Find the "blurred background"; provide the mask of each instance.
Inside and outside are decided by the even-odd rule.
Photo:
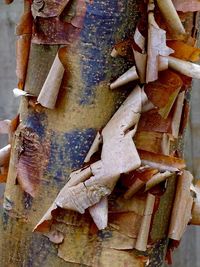
[[[0,81],[0,120],[7,119],[11,119],[16,116],[17,112],[18,112],[19,100],[13,97],[12,89],[16,87],[17,85],[15,73],[15,26],[22,10],[22,0],[17,0],[10,6],[5,5],[1,0],[0,7]],[[190,119],[186,135],[185,150],[185,155],[187,162],[188,169],[193,173],[195,178],[200,178],[200,81],[194,80],[193,85],[193,89],[191,103],[191,108]],[[180,246],[175,252],[173,258],[173,267],[200,267],[200,227],[188,226],[186,234],[184,236]],[[7,137],[3,135],[0,135],[0,148],[7,144]],[[0,185],[0,200],[3,196],[4,185]]]

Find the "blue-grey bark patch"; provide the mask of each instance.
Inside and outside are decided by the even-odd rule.
[[[135,19],[135,15],[137,11],[132,8],[133,4],[132,0],[126,2],[118,0],[119,1],[95,1],[95,4],[88,5],[86,15],[84,21],[84,27],[81,32],[81,41],[80,52],[82,55],[81,60],[82,76],[85,87],[80,98],[80,104],[85,105],[89,105],[94,101],[95,95],[95,86],[99,85],[99,83],[105,80],[111,67],[110,64],[116,65],[115,64],[110,55],[113,45],[119,41],[132,36],[134,27],[133,18]],[[121,25],[123,25],[124,21],[127,21],[127,25],[121,30]],[[129,16],[130,21],[126,20]],[[130,16],[126,15],[130,12]],[[123,65],[127,66],[127,62]]]
[[[65,181],[68,179],[69,171],[77,169],[81,167],[83,163],[85,157],[95,137],[96,133],[96,129],[88,128],[90,129],[77,130],[79,129],[66,133],[60,133],[52,132],[51,138],[50,151],[49,161],[47,169],[47,172],[50,173],[57,182]]]
[[[125,4],[121,5],[120,4],[121,1],[95,1],[95,5],[92,4],[87,6],[87,10],[84,22],[84,27],[81,33],[81,54],[83,55],[81,59],[82,77],[85,83],[85,87],[80,98],[80,104],[84,105],[87,104],[91,104],[94,99],[95,95],[95,86],[96,86],[105,79],[108,69],[110,69],[110,65],[108,61],[111,51],[112,47],[115,42],[115,32],[112,30],[114,29],[118,30],[123,20],[126,13],[125,10],[126,9]]]
[[[26,126],[27,127],[31,128],[40,138],[44,138],[45,134],[45,127],[47,118],[45,113],[39,113],[33,112],[32,114],[31,112],[24,123]]]

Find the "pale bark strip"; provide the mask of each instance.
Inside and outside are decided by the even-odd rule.
[[[146,184],[145,192],[146,191],[148,191],[149,190],[156,185],[164,181],[172,175],[172,173],[168,171],[165,172],[161,173],[159,173],[155,174]]]
[[[169,63],[169,67],[187,76],[194,78],[200,79],[200,66],[196,64],[179,59],[170,56],[168,57]]]
[[[145,44],[146,40],[145,38],[140,32],[138,28],[137,26],[134,34],[134,40],[136,44],[140,47],[143,53],[144,53],[145,49]]]
[[[137,70],[140,80],[141,83],[145,83],[146,79],[146,70],[147,58],[147,54],[144,54],[140,53],[133,49],[134,56],[135,60],[135,65],[136,63]]]
[[[176,193],[175,197],[174,206],[172,212],[170,225],[168,235],[169,238],[179,241],[182,237],[191,218],[191,212],[193,201],[190,190],[193,178],[192,174],[188,171],[184,170],[182,174],[178,177],[178,181]]]
[[[108,223],[108,199],[109,198],[105,197],[101,199],[100,202],[89,208],[90,215],[91,215],[95,223],[99,230],[102,230],[106,228]]]
[[[13,91],[13,93],[16,98],[19,97],[25,96],[28,97],[28,96],[33,97],[33,95],[26,92],[20,89],[16,88],[14,88]]]
[[[178,138],[179,134],[179,130],[181,122],[182,115],[184,102],[185,96],[185,92],[181,92],[178,96],[177,100],[176,101],[174,113],[172,121],[172,134],[174,138]]]
[[[115,81],[114,82],[110,84],[110,88],[113,89],[117,88],[126,84],[132,81],[139,79],[139,77],[137,73],[136,68],[134,65],[132,68],[131,68],[121,76]]]
[[[38,97],[37,101],[43,106],[50,109],[54,109],[56,104],[56,102],[61,84],[63,77],[64,71],[65,71],[64,67],[61,62],[59,58],[59,55],[57,54],[51,68],[44,84]]]
[[[184,28],[179,17],[175,8],[171,0],[157,0],[158,5],[160,10],[164,17],[168,25],[170,26],[171,30],[177,34],[183,35],[186,33]]]
[[[92,145],[89,150],[86,157],[85,158],[84,162],[87,163],[89,162],[93,154],[97,152],[99,149],[99,147],[103,140],[102,141],[102,137],[100,133],[98,132],[92,144]]]
[[[11,149],[11,145],[10,144],[6,146],[1,149],[0,150],[0,166],[3,166],[8,164],[10,156]]]
[[[200,10],[200,4],[199,0],[173,0],[174,5],[177,11],[187,12],[191,12],[198,11]]]
[[[125,200],[126,199],[129,199],[137,192],[145,185],[145,182],[141,180],[138,178],[134,183],[128,190],[124,195]]]
[[[167,47],[166,42],[166,31],[160,28],[159,27],[155,20],[154,14],[152,11],[154,10],[149,10],[152,12],[149,12],[148,17],[148,34],[147,53],[147,57],[146,78],[146,83],[151,82],[157,80],[158,78],[159,67],[163,69],[163,64],[160,64],[159,56],[162,56],[167,58],[173,51],[171,48]]]
[[[141,225],[139,233],[137,239],[135,247],[138,250],[142,251],[146,251],[147,250],[147,246],[149,234],[150,226],[153,212],[155,201],[155,196],[149,193],[147,197],[146,205],[144,214]]]

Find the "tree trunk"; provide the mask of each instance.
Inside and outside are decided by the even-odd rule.
[[[113,45],[133,34],[138,16],[138,7],[135,0],[105,1],[95,0],[90,6],[88,3],[83,28],[80,34],[68,45],[66,58],[65,72],[55,109],[53,110],[43,109],[38,112],[30,106],[29,98],[23,98],[20,107],[20,115],[21,123],[16,131],[12,146],[12,151],[4,201],[4,209],[2,214],[0,247],[1,253],[0,266],[5,267],[31,267],[84,266],[84,264],[72,263],[65,261],[57,255],[57,247],[50,242],[46,236],[32,232],[35,226],[52,203],[57,194],[67,181],[71,171],[80,168],[98,130],[102,129],[127,94],[133,89],[133,85],[126,89],[119,91],[110,91],[108,84],[128,69],[133,63],[122,58],[112,59],[110,55]],[[50,69],[59,47],[57,44],[40,44],[32,43],[30,51],[28,67],[25,85],[25,90],[34,96],[38,96]],[[157,242],[154,248],[148,253],[151,255],[150,266],[161,266],[163,262],[165,249],[167,244],[166,234],[175,191],[176,177],[169,181],[166,192],[161,198],[158,211],[154,218],[151,233],[151,241]],[[17,182],[17,167],[19,154],[27,144],[22,142],[22,135],[27,140],[31,141],[33,145],[27,148],[37,154],[37,159],[33,159],[33,166],[29,167],[34,186],[38,191],[34,198],[24,192]],[[109,255],[114,267],[121,267],[119,260],[121,251],[117,251],[119,256]],[[145,266],[132,253],[133,260],[127,263],[127,266]],[[40,176],[39,169],[43,169],[43,175],[39,182],[36,176]],[[100,232],[99,235],[104,236],[106,232]],[[78,247],[74,252],[78,256]],[[68,10],[64,10],[66,18]]]
[[[108,84],[110,80],[122,74],[129,66],[126,60],[121,59],[113,60],[110,56],[113,45],[132,33],[137,19],[138,9],[134,0],[124,1],[96,1],[88,7],[84,22],[84,26],[79,37],[70,47],[67,56],[67,69],[63,80],[55,111],[48,110],[38,113],[28,106],[28,100],[24,98],[21,102],[20,109],[21,124],[16,133],[11,156],[9,174],[6,186],[4,208],[1,224],[1,267],[14,266],[41,266],[45,267],[66,266],[76,266],[76,264],[68,263],[57,256],[56,247],[45,237],[37,233],[32,233],[32,230],[65,183],[71,170],[81,167],[85,156],[95,136],[96,132],[104,126],[126,94],[125,92],[113,92],[109,90]],[[49,161],[42,180],[38,186],[39,191],[34,199],[26,194],[16,182],[16,168],[18,153],[20,148],[19,139],[21,132],[27,130],[37,135],[40,145],[44,144],[49,156]],[[58,50],[58,45],[46,45],[32,44],[29,59],[25,90],[34,95],[38,95]]]

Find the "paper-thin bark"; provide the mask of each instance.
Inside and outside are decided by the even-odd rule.
[[[121,76],[115,81],[114,82],[110,84],[110,88],[113,89],[117,88],[118,87],[122,86],[132,81],[139,79],[139,77],[137,73],[136,68],[134,65],[132,68],[131,68]]]
[[[125,199],[129,199],[137,192],[145,185],[145,182],[139,179],[137,179],[134,183],[125,194],[125,196],[124,194]]]
[[[141,150],[137,151],[139,152],[140,157],[143,164],[159,170],[161,171],[165,171],[174,172],[184,169],[186,167],[185,162],[183,159],[177,158],[176,157],[168,156],[160,154],[156,154],[151,152]]]
[[[139,47],[142,51],[143,53],[145,49],[145,45],[146,41],[145,38],[140,32],[137,26],[134,34],[134,40],[135,42]]]
[[[168,171],[161,173],[159,173],[155,174],[148,182],[147,180],[145,191],[148,191],[149,190],[156,185],[164,181],[171,176],[172,176],[172,173]]]
[[[64,71],[65,71],[64,67],[61,62],[59,58],[59,55],[57,54],[51,68],[44,84],[38,97],[37,101],[43,106],[50,109],[54,109],[56,104],[56,102],[61,84],[63,77]]]
[[[90,148],[84,161],[86,163],[88,163],[90,160],[93,154],[97,152],[99,149],[99,147],[102,142],[102,137],[100,133],[98,132],[93,142],[91,147]]]
[[[173,2],[177,11],[187,12],[191,12],[198,11],[200,10],[200,4],[199,0],[173,0]]]
[[[178,138],[179,134],[179,132],[181,121],[183,111],[183,107],[185,96],[185,92],[181,92],[178,97],[176,103],[175,107],[174,114],[172,121],[172,134],[174,138]]]
[[[27,69],[27,64],[29,56],[29,55],[31,36],[26,34],[24,35],[19,36],[16,42],[16,73],[17,77],[19,80],[19,85],[21,84],[20,88],[21,87],[23,88],[24,83],[25,81]]]
[[[9,161],[11,149],[11,145],[10,144],[0,149],[0,166],[4,166],[5,165],[7,166]]]
[[[159,63],[159,56],[164,56],[162,57],[169,56],[172,52],[173,54],[173,50],[166,46],[166,31],[160,28],[159,27],[156,22],[154,16],[153,12],[149,12],[148,17],[148,36],[147,57],[147,62],[146,77],[146,81],[147,83],[158,79]]]
[[[152,216],[155,202],[155,196],[149,193],[147,197],[146,205],[143,219],[141,224],[139,233],[137,239],[135,247],[138,250],[142,251],[146,251],[147,249],[147,245],[149,234],[150,227],[151,221]]]
[[[148,151],[150,152],[162,154],[162,149],[163,133],[146,131],[138,131],[135,136],[134,139],[137,149]]]
[[[100,200],[100,202],[89,208],[90,215],[91,215],[95,223],[99,230],[105,229],[107,227],[108,221],[108,201],[107,197],[104,197],[104,198]]]
[[[16,88],[14,88],[13,91],[14,96],[16,97],[27,96],[28,97],[29,96],[33,97],[34,96],[20,89]]]
[[[200,66],[196,64],[179,59],[170,56],[168,57],[169,63],[169,67],[189,77],[200,79]]]
[[[179,17],[173,4],[171,0],[157,0],[158,5],[160,10],[164,17],[167,23],[170,27],[172,31],[176,34],[181,35],[185,35],[186,33],[184,28]]]
[[[183,171],[183,174],[178,177],[178,182],[177,187],[174,204],[173,208],[168,236],[170,238],[179,241],[182,237],[184,232],[185,232],[187,225],[191,219],[191,212],[193,203],[193,199],[191,195],[190,189],[193,178],[193,177],[189,171]]]

